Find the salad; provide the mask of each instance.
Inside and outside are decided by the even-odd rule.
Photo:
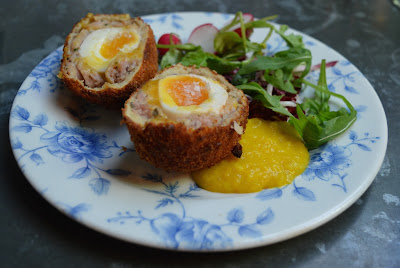
[[[326,79],[326,68],[334,66],[336,62],[327,63],[323,59],[320,65],[312,66],[312,55],[310,50],[306,48],[300,35],[287,34],[288,26],[282,24],[279,28],[270,22],[278,16],[271,16],[255,20],[251,14],[244,14],[238,11],[233,19],[222,28],[218,29],[211,24],[203,24],[194,29],[189,38],[187,43],[182,44],[180,37],[173,33],[167,33],[161,36],[157,45],[160,56],[159,62],[162,69],[178,63],[188,66],[202,66],[207,67],[226,77],[228,81],[239,89],[243,90],[250,100],[250,117],[259,117],[270,120],[287,120],[292,124],[303,140],[308,149],[314,149],[331,140],[344,132],[356,121],[357,113],[349,101],[343,96],[328,90]],[[267,42],[273,33],[277,33],[285,41],[288,48],[271,56],[266,55]],[[255,27],[265,29],[265,38],[259,43],[251,41],[250,37]],[[314,88],[314,96],[310,98],[304,98],[301,104],[297,102],[299,93],[306,87]],[[333,112],[329,105],[330,97],[340,98],[347,107],[343,107]],[[311,70],[320,69],[318,84],[313,84],[304,78]]]

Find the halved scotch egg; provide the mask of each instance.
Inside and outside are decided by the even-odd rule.
[[[108,107],[121,105],[130,95],[135,90],[145,82],[154,77],[158,68],[157,58],[158,56],[154,36],[151,28],[139,18],[131,18],[129,14],[99,15],[89,14],[75,25],[65,41],[63,52],[63,57],[59,76],[70,90],[91,102],[104,105]]]
[[[233,86],[222,76],[207,68],[188,67],[178,64],[162,71],[135,92],[131,96],[126,102],[122,111],[123,119],[126,124],[136,149],[141,158],[155,166],[169,171],[184,172],[189,172],[212,166],[230,154],[237,145],[246,127],[249,108],[248,100],[242,91]]]

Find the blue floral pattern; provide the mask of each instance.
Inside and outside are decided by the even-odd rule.
[[[175,13],[167,13],[160,16],[159,16],[155,19],[145,18],[144,21],[149,24],[159,23],[166,24],[168,20],[169,22],[170,20],[170,26],[175,30],[182,30],[183,28],[182,22],[183,18],[179,15]]]
[[[263,234],[262,226],[267,225],[273,221],[274,217],[274,213],[270,207],[262,212],[250,223],[245,223],[245,213],[243,209],[239,208],[232,208],[226,215],[226,222],[218,224],[212,223],[204,219],[194,218],[187,215],[186,209],[182,200],[189,198],[196,198],[200,195],[192,193],[200,191],[196,184],[191,184],[186,191],[179,192],[180,185],[178,180],[173,183],[165,183],[162,177],[158,175],[148,174],[142,177],[145,180],[164,185],[164,190],[144,189],[145,191],[159,195],[163,197],[154,208],[156,210],[176,204],[180,207],[181,214],[167,212],[151,218],[145,217],[140,210],[133,214],[129,211],[119,212],[113,217],[106,219],[110,223],[116,223],[124,224],[128,221],[133,221],[137,224],[147,223],[151,229],[152,233],[156,235],[165,246],[169,248],[179,248],[203,250],[231,247],[234,240],[223,230],[228,228],[232,228],[236,229],[239,236],[243,237],[260,238]]]
[[[281,38],[282,37],[277,36],[276,37],[272,39],[267,43],[266,54],[267,56],[271,56],[281,51],[288,49],[286,42]]]
[[[373,150],[365,143],[376,143],[381,137],[370,137],[369,133],[364,133],[364,138],[358,138],[356,131],[350,131],[348,135],[350,142],[344,146],[337,145],[331,142],[310,152],[310,161],[307,168],[303,174],[289,185],[283,187],[264,190],[257,194],[255,198],[263,201],[268,200],[281,198],[285,189],[293,188],[292,193],[295,197],[305,201],[317,201],[316,193],[304,186],[297,186],[299,179],[304,179],[307,181],[311,181],[317,179],[328,182],[336,181],[330,185],[341,188],[345,193],[347,190],[345,179],[348,174],[344,172],[352,165],[352,160],[350,159],[352,155],[351,147],[356,147],[364,151],[369,152]]]
[[[356,88],[356,78],[362,74],[358,70],[354,70],[347,60],[340,60],[335,66],[327,68],[326,71],[328,85],[328,89],[333,92],[335,92],[339,89],[347,93],[356,94],[360,94]],[[315,70],[310,72],[307,79],[317,80],[319,76],[319,70]]]
[[[41,62],[30,74],[28,78],[32,79],[29,84],[29,86],[23,89],[22,88],[18,91],[17,95],[23,95],[30,91],[36,91],[40,92],[41,86],[41,81],[45,81],[48,86],[49,92],[53,92],[59,87],[60,83],[59,79],[56,77],[59,71],[60,65],[60,60],[62,56],[62,49],[58,49],[52,53]]]
[[[291,184],[281,187],[266,189],[258,193],[255,197],[256,199],[264,201],[269,200],[281,198],[285,189],[293,188],[291,194],[292,192],[292,195],[301,200],[306,201],[316,201],[316,197],[314,192],[308,188],[304,186],[298,186],[296,182],[296,180],[294,180]]]
[[[80,127],[72,127],[64,122],[57,122],[55,126],[56,131],[51,131],[44,134],[39,138],[43,143],[48,145],[47,148],[48,152],[55,156],[62,158],[63,161],[69,163],[74,163],[79,162],[84,159],[91,162],[103,163],[103,158],[109,158],[113,155],[109,150],[110,146],[106,145],[106,136],[100,133],[90,132]]]
[[[120,157],[129,150],[120,146],[113,140],[112,145],[107,144],[107,139],[106,135],[102,133],[98,133],[93,130],[88,130],[81,127],[73,127],[65,122],[57,122],[55,125],[55,131],[51,131],[46,128],[48,121],[48,117],[42,113],[38,115],[31,121],[29,111],[22,107],[17,106],[11,111],[11,116],[22,122],[12,128],[12,131],[25,133],[29,133],[34,129],[40,129],[43,133],[40,137],[41,146],[29,149],[25,148],[19,139],[12,141],[12,146],[14,150],[20,150],[24,152],[16,161],[23,162],[24,158],[29,155],[30,160],[37,165],[45,164],[42,156],[37,152],[45,149],[52,155],[59,158],[66,163],[74,163],[83,162],[84,166],[79,168],[68,177],[71,179],[82,179],[90,176],[93,171],[97,177],[90,179],[89,184],[93,191],[98,195],[108,194],[110,185],[110,181],[102,176],[101,173],[110,175],[123,176],[128,176],[132,172],[121,169],[105,169],[95,165],[97,163],[102,164],[104,159],[111,158],[113,155],[110,149],[116,149],[120,150]]]
[[[355,146],[357,148],[370,153],[373,150],[365,143],[376,143],[381,137],[370,137],[370,134],[366,132],[363,138],[358,138],[356,131],[350,131],[348,135],[351,142],[344,146],[334,145],[330,143],[311,152],[310,162],[308,168],[301,176],[307,180],[312,180],[317,179],[325,181],[331,181],[335,179],[340,180],[332,185],[340,188],[345,192],[347,192],[346,185],[344,179],[348,176],[344,171],[352,165],[352,160],[350,159],[352,152],[350,148]]]

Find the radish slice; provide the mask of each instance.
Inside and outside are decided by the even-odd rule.
[[[248,13],[243,13],[243,17],[244,23],[246,23],[254,20],[254,16],[252,14]]]
[[[159,44],[166,45],[170,45],[172,40],[172,44],[181,44],[181,41],[178,35],[171,33],[166,33],[168,34],[164,34],[159,38],[158,43]],[[158,51],[161,56],[162,56],[170,49],[168,48],[158,48]]]
[[[205,52],[213,53],[214,51],[214,41],[215,37],[219,30],[213,25],[209,23],[198,26],[194,29],[188,39],[188,43],[191,43],[195,45],[201,46]]]

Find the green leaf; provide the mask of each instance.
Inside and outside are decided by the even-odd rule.
[[[228,73],[234,69],[240,67],[242,63],[240,62],[231,61],[221,58],[210,53],[205,52],[200,48],[195,51],[188,52],[180,59],[180,63],[186,66],[191,66],[193,65],[207,67],[221,74]]]
[[[239,67],[238,66],[238,65],[228,60],[226,60],[215,56],[213,57],[209,57],[207,60],[207,67],[215,71],[220,74],[226,74]]]
[[[271,84],[275,87],[285,91],[293,94],[297,94],[297,92],[294,88],[293,84],[291,83],[289,79],[285,79],[283,75],[283,73],[281,69],[279,69],[271,75],[265,75],[264,77],[266,82],[270,83]]]
[[[288,121],[292,123],[303,139],[307,148],[312,149],[316,148],[340,135],[348,129],[356,120],[357,113],[353,107],[344,96],[329,91],[326,82],[326,66],[324,59],[321,64],[321,71],[318,84],[317,86],[303,79],[301,81],[317,90],[315,99],[306,99],[301,107],[306,108],[308,114],[306,117],[298,104],[297,109],[298,118],[292,117]],[[337,111],[330,111],[328,102],[331,95],[343,100],[350,110],[350,113],[344,108],[342,108]]]
[[[337,115],[333,117],[327,121],[323,121],[320,125],[315,121],[312,116],[300,119],[295,119],[291,118],[290,121],[291,122],[298,120],[298,125],[300,125],[302,137],[304,141],[307,148],[312,149],[316,148],[335,138],[340,135],[344,132],[355,122],[356,118],[356,111],[341,115]]]
[[[294,68],[301,64],[305,64],[306,65],[305,69],[301,75],[300,78],[304,77],[309,71],[311,67],[311,52],[307,49],[296,47],[277,53],[274,57],[262,56],[257,57],[255,60],[244,66],[239,70],[238,74],[241,75],[255,72],[261,70],[267,70],[264,75],[265,80],[277,88],[293,94],[297,93],[294,86],[299,87],[302,85],[294,84],[295,81],[292,74]]]
[[[330,95],[320,91],[317,91],[316,94],[316,99],[320,102],[321,106],[321,108],[320,106],[321,111],[329,111],[330,109],[328,104],[329,98],[330,100]],[[326,66],[324,63],[323,67],[321,64],[320,74],[318,82],[318,86],[324,89],[324,91],[329,91],[328,88],[326,78]]]
[[[196,65],[197,66],[207,66],[207,60],[212,54],[207,53],[202,50],[203,49],[197,49],[199,50],[189,52],[181,59],[180,63],[186,66]]]
[[[288,46],[293,48],[296,47],[304,47],[303,41],[302,40],[302,36],[293,34],[285,35],[286,30],[287,32],[288,26],[286,25],[281,25],[281,27],[277,31],[275,27],[275,30],[286,42]]]
[[[254,78],[255,76],[253,72],[252,74],[241,75],[237,74],[234,76],[233,75],[232,84],[236,86],[247,84],[249,80],[254,80]]]
[[[293,116],[280,104],[280,100],[282,96],[277,96],[275,95],[273,96],[266,92],[258,83],[254,82],[251,82],[246,84],[235,86],[239,89],[243,90],[243,92],[253,97],[253,99],[261,101],[265,107],[270,109],[274,111],[288,116]]]
[[[226,53],[220,57],[222,58],[229,61],[235,61],[239,58],[243,56],[243,53],[241,52],[233,52],[229,54]]]
[[[242,39],[236,32],[219,32],[216,36],[214,40],[214,48],[216,52],[220,54],[231,53],[239,51],[240,51],[242,55],[244,52],[243,44]]]
[[[296,47],[298,48],[291,48],[285,51],[278,52],[274,57],[264,56],[258,56],[255,60],[244,66],[238,73],[241,74],[245,74],[253,72],[260,70],[270,70],[283,69],[291,71],[296,67],[302,63],[306,63],[306,70],[302,73],[306,74],[309,70],[311,65],[311,52],[307,49]]]
[[[259,20],[255,20],[245,23],[244,25],[246,29],[249,28],[273,28],[275,27],[271,24],[265,21]]]
[[[181,51],[174,48],[170,49],[169,49],[166,54],[162,57],[161,62],[160,64],[162,69],[163,69],[172,65],[176,64],[180,62],[183,56],[183,54]]]
[[[251,42],[247,40],[246,41],[247,52],[262,52],[263,49],[265,49],[265,45],[261,43],[261,44],[253,42]]]

